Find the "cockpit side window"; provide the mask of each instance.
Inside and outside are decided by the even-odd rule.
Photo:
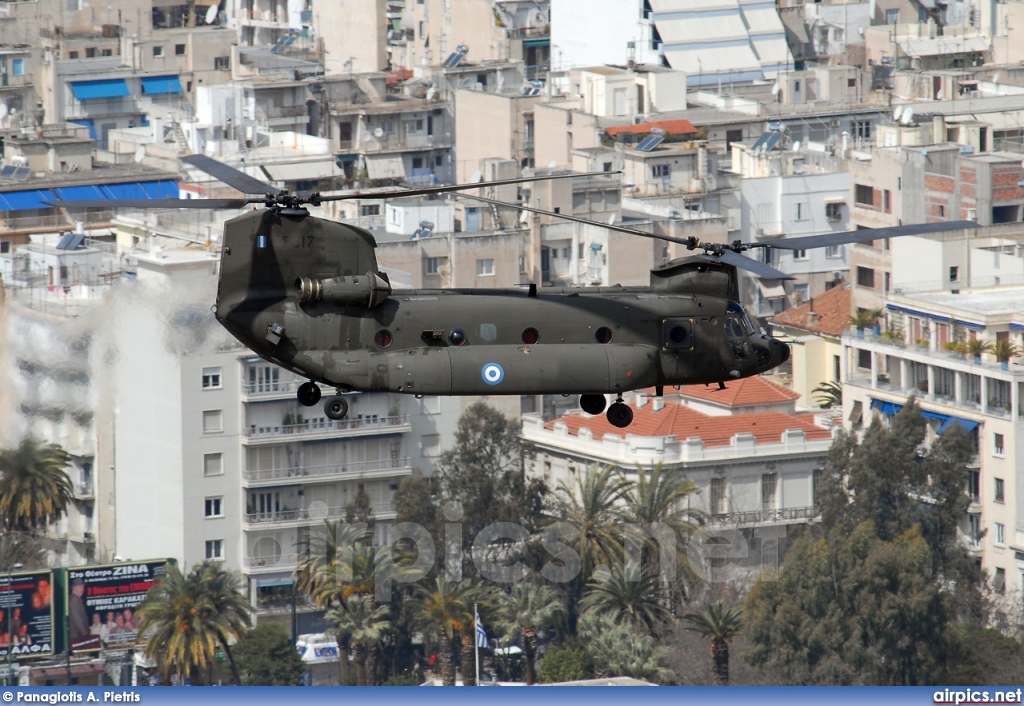
[[[728,317],[727,321],[734,316],[739,319],[747,335],[753,335],[756,331],[745,311],[738,302],[729,302],[727,308]],[[734,335],[743,335],[742,332]],[[730,329],[729,334],[733,335]],[[729,325],[727,322],[727,330]]]

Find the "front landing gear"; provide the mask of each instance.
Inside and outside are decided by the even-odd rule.
[[[607,410],[606,416],[609,423],[618,428],[624,428],[630,425],[633,420],[633,412],[631,408],[623,402],[620,396]]]
[[[326,416],[330,419],[335,421],[344,419],[348,411],[348,403],[341,395],[329,397],[324,405],[324,411]]]
[[[321,391],[318,385],[311,381],[307,381],[299,386],[297,390],[297,398],[299,403],[304,406],[309,407],[315,406],[321,400]]]

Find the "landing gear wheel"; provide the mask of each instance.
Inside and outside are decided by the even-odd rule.
[[[333,396],[328,398],[324,405],[324,411],[327,417],[332,420],[340,420],[344,419],[348,411],[348,403],[340,396]]]
[[[606,416],[610,424],[618,428],[624,428],[630,425],[633,420],[633,412],[631,408],[622,402],[615,402],[608,408]]]
[[[579,404],[582,410],[588,414],[593,415],[598,415],[605,411],[606,405],[606,400],[604,395],[596,394],[585,394],[580,396]]]
[[[321,400],[321,391],[319,387],[311,381],[307,381],[299,386],[297,390],[297,396],[298,402],[304,406],[309,407],[315,406]]]

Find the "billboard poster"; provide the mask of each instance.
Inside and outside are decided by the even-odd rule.
[[[134,615],[149,589],[163,578],[166,560],[119,563],[107,566],[88,566],[67,569],[66,602],[69,647],[74,652],[132,647],[141,641],[138,635],[139,619]]]
[[[52,575],[51,570],[8,574],[0,574],[0,660],[15,659],[38,656],[49,656],[54,653]]]

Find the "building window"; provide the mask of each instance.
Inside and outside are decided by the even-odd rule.
[[[223,540],[217,539],[219,540],[208,540],[205,544],[205,556],[207,560],[223,560]]]
[[[899,23],[900,9],[885,9],[885,25],[895,25]]]
[[[652,165],[651,169],[653,177],[668,177],[670,174],[670,164],[662,164],[660,165]]]
[[[995,480],[994,497],[995,502],[1001,503],[1005,503],[1005,484],[1003,479],[997,478]]]
[[[440,435],[438,434],[421,435],[421,449],[423,457],[437,457],[441,455]]]
[[[370,204],[368,205],[360,205],[360,215],[364,217],[371,216],[380,216],[380,204]]]
[[[77,51],[70,51],[69,54],[69,59],[74,60],[79,58],[79,52]]]
[[[164,49],[162,45],[156,45],[158,46],[153,46],[152,51],[152,55],[154,58],[159,57],[164,57]]]
[[[967,489],[968,495],[972,502],[980,502],[980,471],[968,471]]]
[[[186,53],[186,44],[175,44],[175,55],[180,56],[184,56]]]
[[[777,501],[777,495],[778,475],[775,473],[769,473],[761,475],[761,480],[762,510],[772,510],[776,509]]]
[[[438,275],[440,270],[440,262],[441,258],[435,257],[428,257],[426,263],[426,275]]]
[[[202,385],[203,389],[220,389],[222,386],[221,382],[222,368],[218,367],[207,367],[202,369]]]
[[[874,289],[875,287],[875,269],[859,266],[857,268],[857,286]]]
[[[214,57],[214,70],[230,70],[230,56],[226,56],[222,57]]]
[[[12,74],[16,76],[24,75],[24,59],[12,59]]]
[[[809,258],[808,250],[794,250],[794,260],[802,261],[803,260],[808,260]]]
[[[219,452],[215,453],[204,454],[204,476],[218,476],[223,474],[223,460],[222,453]]]
[[[872,125],[870,120],[856,120],[854,123],[855,136],[859,139],[864,140],[869,140],[871,137],[871,129]]]
[[[996,545],[1005,545],[1005,524],[996,522],[995,525],[995,536],[994,540]]]
[[[96,49],[93,47],[87,47],[85,50],[85,58],[95,58],[96,54]]]
[[[819,494],[822,486],[821,486],[824,476],[824,469],[814,469],[812,473],[812,502],[814,505],[818,505],[820,500]]]
[[[855,184],[855,202],[860,205],[873,206],[873,200],[874,190],[870,185]]]
[[[0,254],[5,254],[11,251],[11,241],[0,241]]]
[[[825,213],[828,221],[832,222],[841,220],[842,216],[841,208],[842,204],[834,202],[825,204]]]
[[[109,57],[113,55],[112,53],[112,49],[111,49],[106,48],[101,50],[101,56],[105,57]]]
[[[831,259],[839,259],[843,257],[843,249],[842,245],[830,245],[826,247],[826,258]]]
[[[949,269],[949,282],[957,282],[959,278],[958,277],[958,266],[951,266]]]
[[[205,518],[212,518],[223,517],[222,506],[222,497],[207,497],[205,500]]]
[[[710,495],[711,513],[714,515],[722,515],[726,513],[726,482],[724,478],[713,478],[711,481]]]
[[[857,367],[863,369],[870,370],[871,366],[871,351],[866,349],[857,349],[858,358]]]
[[[883,209],[886,213],[891,211],[891,191],[887,189],[883,191]]]
[[[994,454],[1001,456],[1004,454],[1004,435],[1002,434],[996,433],[993,435],[994,439]]]
[[[477,276],[490,276],[494,275],[494,259],[487,258],[489,259],[480,259],[476,260],[476,272]]]
[[[209,410],[203,412],[203,433],[217,433],[223,431],[223,415],[221,410]]]
[[[996,592],[1003,595],[1005,592],[1005,584],[1006,580],[1005,575],[1005,569],[996,567],[993,582],[993,587]]]
[[[793,205],[795,206],[794,213],[794,219],[797,221],[801,221],[809,219],[808,204],[799,202]]]

